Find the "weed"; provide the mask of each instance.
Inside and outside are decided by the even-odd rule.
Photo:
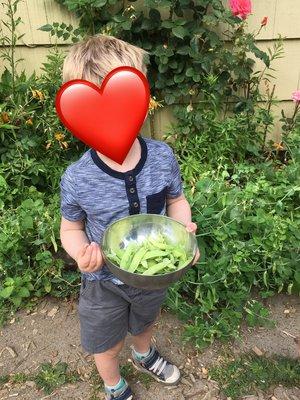
[[[10,380],[13,384],[22,383],[26,382],[28,379],[27,375],[24,373],[17,373],[11,376]]]
[[[250,354],[244,354],[240,358],[227,362],[220,366],[214,367],[210,370],[210,377],[218,382],[225,395],[232,398],[232,400],[237,399],[242,396],[254,393],[256,389],[260,389],[264,391],[268,390],[272,385],[282,385],[288,387],[300,385],[300,364],[298,360],[281,357],[260,357]]]
[[[9,380],[9,375],[1,375],[0,378],[0,386],[8,382]]]
[[[36,385],[37,383],[38,388],[43,389],[46,394],[51,394],[56,388],[61,386],[67,383],[73,383],[79,380],[78,374],[74,372],[71,373],[67,372],[68,365],[64,362],[60,362],[55,365],[48,363],[42,364],[41,368],[35,379]]]

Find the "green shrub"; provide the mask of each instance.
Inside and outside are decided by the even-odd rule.
[[[282,113],[282,143],[266,143],[267,134],[272,133],[274,119],[271,106],[275,103],[274,90],[270,89],[263,96],[259,89],[260,82],[270,85],[272,62],[282,56],[282,40],[276,41],[273,49],[263,52],[256,45],[256,35],[245,32],[245,23],[228,11],[221,0],[186,1],[146,0],[141,10],[133,4],[126,6],[117,1],[57,0],[80,18],[80,27],[76,29],[63,23],[52,22],[39,28],[54,36],[75,42],[89,34],[101,32],[111,34],[144,48],[150,52],[148,77],[152,93],[161,103],[173,104],[177,122],[169,131],[166,138],[172,145],[180,163],[186,194],[192,206],[193,218],[198,224],[198,238],[201,255],[200,262],[169,290],[168,305],[186,321],[186,339],[194,339],[199,348],[217,339],[236,335],[244,314],[249,324],[267,322],[268,314],[259,301],[251,299],[251,290],[255,289],[264,298],[281,291],[299,292],[300,278],[296,268],[299,261],[299,180],[300,144],[298,103],[292,119]],[[64,55],[56,45],[49,53],[40,76],[17,73],[15,47],[19,38],[15,29],[21,21],[15,16],[19,0],[3,2],[6,11],[8,35],[0,38],[1,44],[7,46],[0,49],[6,68],[0,79],[0,216],[1,220],[0,247],[0,323],[7,313],[48,293],[61,297],[69,295],[78,288],[79,275],[75,268],[68,269],[61,257],[59,239],[59,181],[65,167],[79,157],[86,147],[67,132],[56,115],[54,100],[61,83],[61,72]],[[263,61],[263,71],[253,72],[256,57]],[[224,22],[230,27],[225,41],[219,29]]]
[[[169,306],[177,311],[189,324],[186,330],[186,337],[193,338],[200,348],[217,337],[235,336],[246,312],[248,324],[260,323],[266,321],[267,311],[256,301],[250,301],[252,289],[256,289],[262,299],[279,292],[300,293],[300,276],[298,267],[300,259],[299,241],[300,237],[300,164],[292,162],[279,168],[269,162],[261,164],[237,164],[229,168],[225,165],[216,170],[203,167],[201,179],[195,184],[195,191],[191,199],[194,219],[198,226],[197,238],[202,256],[197,266],[190,270],[180,282],[170,289]]]

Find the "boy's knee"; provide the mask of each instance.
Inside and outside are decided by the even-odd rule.
[[[117,357],[122,349],[124,344],[124,340],[119,341],[116,345],[109,349],[101,353],[95,354],[94,355],[95,357],[100,356],[104,357],[113,358]]]

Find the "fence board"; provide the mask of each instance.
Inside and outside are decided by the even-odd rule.
[[[272,46],[272,40],[280,33],[290,40],[285,40],[285,57],[274,62],[274,67],[277,71],[273,73],[277,77],[276,84],[276,95],[279,100],[284,101],[290,100],[292,91],[300,87],[300,23],[300,9],[299,0],[252,0],[253,8],[253,14],[248,18],[249,31],[258,30],[263,16],[269,16],[268,24],[260,33],[258,46],[262,49]],[[42,62],[46,62],[46,56],[49,51],[48,47],[56,43],[64,50],[68,50],[68,42],[51,36],[48,32],[39,31],[38,28],[44,24],[56,22],[70,24],[77,28],[78,20],[74,14],[67,11],[65,7],[61,6],[54,0],[24,0],[19,3],[17,16],[21,17],[24,23],[18,26],[18,34],[26,33],[19,43],[16,52],[17,58],[21,57],[25,59],[19,66],[19,72],[23,69],[30,75],[34,70],[39,74],[41,70]],[[172,119],[172,113],[165,110],[157,114],[155,121],[155,126],[158,131],[164,130],[165,124]],[[133,3],[126,1],[127,5],[133,5],[137,10],[143,8],[143,0]],[[3,15],[3,7],[1,3],[0,7],[0,28],[7,33],[5,26],[1,22]],[[169,11],[165,9],[161,12],[164,17],[168,17]],[[4,65],[0,62],[0,74],[4,69]],[[261,68],[262,64],[258,61],[257,68]],[[229,2],[224,0],[226,4]]]

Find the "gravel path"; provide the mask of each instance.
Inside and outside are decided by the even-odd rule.
[[[35,373],[43,362],[66,362],[71,370],[76,370],[80,375],[81,381],[62,386],[49,396],[37,388],[34,382],[30,381],[20,384],[8,384],[0,385],[0,400],[17,399],[28,400],[57,399],[61,400],[74,399],[90,399],[95,390],[91,382],[91,378],[95,372],[91,357],[83,352],[80,345],[79,323],[77,315],[77,301],[60,301],[49,297],[40,302],[37,308],[29,313],[22,311],[0,331],[0,375],[16,373]],[[248,329],[243,326],[241,339],[225,344],[217,343],[202,352],[198,351],[190,344],[184,346],[180,337],[184,326],[171,314],[162,310],[161,317],[157,323],[153,340],[161,352],[182,369],[184,378],[177,387],[169,389],[154,381],[147,385],[140,378],[140,374],[135,374],[130,383],[136,395],[135,400],[189,400],[221,400],[227,398],[220,394],[217,383],[209,380],[209,368],[222,360],[221,354],[229,349],[236,355],[246,351],[260,351],[264,354],[269,355],[274,353],[292,357],[298,357],[297,347],[291,335],[300,337],[300,297],[278,295],[269,301],[272,316],[276,322],[276,329],[264,328]],[[300,389],[286,389],[279,387],[267,394],[257,393],[243,398],[249,400],[300,400]],[[121,357],[121,364],[126,365],[130,356],[129,346],[132,340],[128,335]],[[93,399],[105,399],[100,390]]]

